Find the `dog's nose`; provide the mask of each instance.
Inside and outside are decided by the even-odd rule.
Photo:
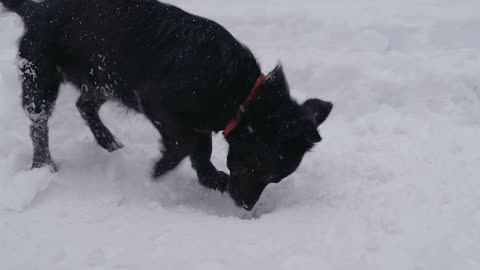
[[[328,110],[328,114],[331,113],[332,109],[333,111],[334,104],[331,102],[326,102],[326,106]]]
[[[253,203],[251,204],[243,204],[241,207],[248,211],[254,210],[253,209],[256,204],[257,203]]]

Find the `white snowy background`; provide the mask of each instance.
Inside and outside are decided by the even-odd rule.
[[[294,95],[300,100],[310,97],[320,97],[335,102],[334,112],[320,130],[324,140],[307,156],[298,172],[280,184],[267,189],[253,214],[237,209],[228,196],[207,190],[198,184],[188,162],[155,185],[148,177],[153,162],[159,157],[159,135],[143,117],[128,112],[112,103],[102,109],[101,114],[106,123],[125,145],[123,150],[110,154],[98,147],[74,105],[78,93],[70,86],[63,86],[51,124],[51,152],[61,171],[52,175],[48,170],[29,171],[32,151],[28,128],[29,123],[20,106],[20,86],[15,61],[16,43],[23,29],[20,19],[14,14],[0,14],[0,270],[58,269],[63,270],[141,270],[160,269],[217,270],[243,269],[360,270],[480,270],[480,2],[476,0],[263,0],[177,0],[171,2],[192,12],[217,20],[253,50],[267,73],[280,59],[284,65]],[[214,162],[223,169],[227,146],[220,135],[215,138]]]

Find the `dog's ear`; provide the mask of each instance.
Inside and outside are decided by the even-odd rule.
[[[333,108],[333,104],[330,102],[325,101],[318,99],[308,99],[302,106],[303,108],[306,112],[309,117],[310,117],[317,127],[321,125],[327,118],[331,112]]]
[[[267,78],[267,82],[270,86],[274,87],[274,90],[279,91],[280,94],[284,94],[289,95],[290,93],[289,87],[282,65],[279,63],[275,68],[275,69],[268,74]]]
[[[308,141],[312,143],[317,143],[323,140],[319,133],[317,129],[310,125],[310,126],[306,128],[304,135],[307,140]]]

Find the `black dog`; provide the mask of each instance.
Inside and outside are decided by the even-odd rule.
[[[277,183],[297,169],[305,153],[321,140],[317,128],[328,116],[332,108],[331,103],[312,98],[301,106],[291,98],[288,85],[281,67],[278,67],[267,76],[262,75],[259,65],[251,52],[220,25],[210,20],[187,13],[178,8],[152,0],[49,0],[39,3],[28,0],[0,0],[7,9],[21,15],[26,29],[19,46],[20,68],[23,80],[23,106],[32,123],[31,134],[34,150],[32,168],[48,166],[55,169],[49,150],[47,122],[53,110],[60,84],[66,81],[72,83],[82,91],[77,106],[100,146],[111,152],[123,147],[100,120],[98,112],[103,103],[112,99],[146,116],[161,133],[164,146],[163,156],[155,166],[154,177],[158,178],[174,168],[189,155],[201,184],[209,188],[228,192],[239,206],[251,211],[267,184]],[[217,170],[211,163],[212,133],[225,130],[225,136],[229,144],[228,165],[231,176]]]

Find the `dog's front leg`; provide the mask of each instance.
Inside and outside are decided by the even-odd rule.
[[[190,156],[193,168],[196,170],[199,181],[205,187],[223,192],[227,190],[229,175],[221,171],[218,171],[211,162],[212,146],[212,139],[211,134],[207,134],[197,133],[195,144],[193,148],[192,154]]]
[[[187,132],[182,128],[171,126],[167,128],[158,124],[156,125],[160,132],[162,136],[163,148],[163,155],[161,159],[157,162],[154,168],[153,175],[154,179],[157,179],[178,166],[182,160],[192,153],[193,146],[195,142],[195,138],[191,132]]]

